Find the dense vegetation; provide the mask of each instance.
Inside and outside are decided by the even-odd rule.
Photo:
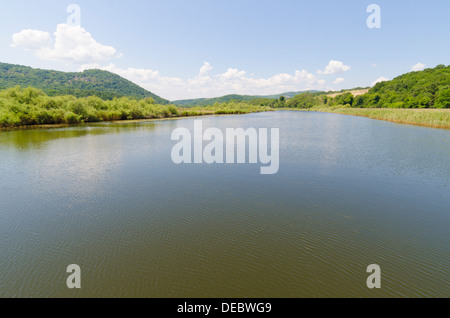
[[[48,96],[41,90],[33,88],[24,88],[16,87],[0,91],[0,128],[7,128],[34,125],[69,124],[75,124],[91,122],[163,118],[219,114],[241,114],[260,111],[266,111],[271,109],[243,103],[233,102],[206,107],[186,108],[179,109],[173,105],[164,105],[156,104],[152,98],[138,100],[124,97],[106,100],[93,96],[86,97],[64,96]]]
[[[296,96],[292,99],[286,101],[285,107],[305,109],[315,107],[324,107],[341,106],[357,108],[450,108],[450,66],[440,65],[432,69],[427,69],[423,71],[407,73],[398,77],[391,81],[382,82],[377,84],[365,94],[356,97],[350,92],[345,92],[333,98],[325,93],[307,93]]]
[[[31,87],[41,89],[49,96],[53,96],[72,95],[76,97],[81,97],[96,96],[105,100],[112,100],[113,98],[128,97],[138,99],[152,98],[157,104],[167,104],[168,101],[115,74],[106,71],[98,70],[89,70],[78,73],[63,72],[47,70],[42,70],[24,66],[0,63],[0,90],[17,86],[25,87]]]
[[[276,101],[282,97],[286,100],[295,96],[307,92],[288,92],[282,94],[263,96],[237,95],[228,95],[220,97],[214,98],[209,98],[194,99],[182,100],[174,101],[173,103],[178,106],[186,107],[201,106],[206,106],[213,105],[217,103],[225,103],[233,101],[238,102],[250,102],[253,104],[263,103],[265,106],[271,103],[269,102],[270,100],[274,106]],[[316,91],[310,91],[313,92],[318,92]]]
[[[383,82],[377,84],[366,94],[355,98],[352,104],[353,107],[393,108],[450,108],[450,66],[439,65],[433,69],[429,69],[419,72],[413,72],[406,74],[400,76],[391,81]]]

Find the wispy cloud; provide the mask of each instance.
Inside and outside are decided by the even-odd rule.
[[[200,74],[203,75],[204,75],[211,71],[214,68],[209,64],[211,63],[206,62],[205,61],[203,65],[200,69]]]
[[[386,81],[387,81],[391,80],[387,78],[382,76],[383,77],[379,77],[378,79],[371,83],[371,86],[375,86],[378,83]]]
[[[333,83],[337,85],[340,84],[344,83],[345,81],[345,79],[341,77],[339,78],[337,78]]]
[[[425,69],[426,65],[420,62],[415,65],[411,67],[411,71],[421,71]]]
[[[344,64],[343,62],[335,60],[331,60],[328,65],[327,65],[323,71],[322,70],[318,70],[317,73],[320,74],[327,75],[339,73],[342,73],[350,70],[352,68],[349,66]]]

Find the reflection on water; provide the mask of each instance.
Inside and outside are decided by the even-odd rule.
[[[121,124],[99,124],[81,127],[0,132],[0,296],[89,297],[312,297],[449,296],[449,227],[450,131],[394,124],[357,117],[314,113],[278,112],[272,113],[203,118],[204,128],[280,128],[280,173],[272,176],[261,176],[257,165],[174,165],[170,159],[172,130],[179,127],[193,128],[193,119]],[[65,284],[67,264],[80,264],[82,271],[82,291],[68,290]],[[373,291],[366,288],[367,265],[378,263],[383,271],[383,289]]]
[[[114,134],[142,130],[150,131],[155,129],[155,122],[125,123],[127,124],[113,123],[92,124],[84,126],[75,126],[67,128],[34,129],[5,131],[0,133],[0,143],[4,146],[8,145],[20,149],[26,149],[31,147],[35,148],[42,147],[42,144],[56,139],[64,139],[77,138],[89,135],[97,136],[95,135]]]

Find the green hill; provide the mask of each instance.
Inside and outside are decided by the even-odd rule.
[[[367,93],[365,89],[344,90],[340,92],[329,92],[325,94],[317,93],[304,93],[296,96],[286,101],[286,107],[295,108],[311,108],[315,106],[323,107],[334,106],[343,106],[357,108],[450,108],[450,66],[440,65],[436,67],[423,70],[425,71],[412,72],[401,75],[390,81],[381,82],[372,87]]]
[[[450,66],[440,65],[436,67],[417,72],[411,72],[397,77],[391,81],[382,82],[377,84],[366,94],[356,97],[350,104],[355,107],[392,108],[450,108]]]
[[[127,97],[141,99],[152,97],[157,104],[167,104],[168,101],[113,73],[101,70],[87,70],[83,72],[64,72],[49,70],[44,70],[18,65],[0,63],[0,90],[17,86],[25,87],[32,87],[40,89],[50,96],[73,95],[77,97],[97,96],[105,100],[110,100],[116,97]]]
[[[273,95],[262,96],[240,95],[233,94],[215,98],[208,98],[192,99],[173,101],[172,103],[178,106],[186,107],[201,106],[208,106],[213,105],[216,103],[224,103],[232,101],[253,101],[259,99],[278,99],[283,95],[286,99],[293,98],[294,96],[307,92],[303,91],[301,92],[289,92],[281,94]],[[308,91],[311,92],[318,92],[316,91]]]

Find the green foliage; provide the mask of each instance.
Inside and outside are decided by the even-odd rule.
[[[450,108],[450,87],[446,88],[444,88],[440,90],[439,91],[436,95],[435,107],[438,108]]]
[[[400,106],[404,108],[450,108],[450,100],[447,91],[450,85],[450,66],[440,65],[432,69],[427,69],[423,71],[407,73],[398,77],[391,81],[383,82],[376,84],[364,97],[364,103],[357,102],[358,107],[389,108],[400,108]],[[357,105],[353,104],[354,108]]]
[[[450,66],[439,65],[435,68],[426,70],[419,72],[413,72],[402,75],[391,81],[383,82],[377,84],[366,94],[354,97],[351,92],[345,91],[333,98],[322,93],[305,93],[298,95],[291,99],[286,101],[286,107],[307,109],[314,107],[328,107],[341,106],[357,108],[450,108]]]
[[[289,92],[281,94],[275,95],[261,96],[239,95],[227,95],[222,97],[205,99],[207,98],[196,99],[180,100],[172,102],[177,106],[184,107],[207,106],[213,105],[217,103],[240,102],[248,102],[254,105],[266,106],[273,107],[285,107],[284,102],[288,99],[306,92]],[[308,92],[315,93],[319,91],[310,91]]]
[[[180,109],[172,105],[165,105],[155,104],[153,97],[139,100],[125,97],[103,100],[94,96],[78,98],[74,96],[47,96],[43,91],[36,89],[15,87],[0,91],[0,127],[4,128],[33,125],[72,124],[106,121],[147,119],[222,114],[242,114],[269,110],[268,107],[257,106],[242,102],[230,102],[207,107],[201,107],[185,109]]]
[[[352,105],[354,101],[354,98],[352,94],[348,92],[337,96],[333,99],[333,105]]]
[[[83,72],[75,73],[62,72],[36,69],[29,67],[0,63],[0,90],[17,86],[26,87],[31,87],[40,89],[49,96],[53,96],[72,95],[78,97],[82,97],[95,96],[104,100],[111,100],[115,98],[128,97],[137,99],[152,98],[159,104],[168,104],[168,101],[115,74],[101,70],[87,70]]]
[[[195,99],[175,101],[174,103],[178,106],[186,107],[205,106],[211,106],[218,103],[221,104],[221,103],[236,102],[248,102],[252,101],[258,97],[254,96],[250,96],[240,95],[233,94],[235,95],[227,95],[222,97],[206,99],[205,98],[201,99]]]
[[[313,107],[323,103],[323,97],[320,97],[324,94],[322,93],[311,93],[307,92],[296,96],[294,98],[287,100],[286,105],[286,107],[291,108],[298,108],[305,109]]]

